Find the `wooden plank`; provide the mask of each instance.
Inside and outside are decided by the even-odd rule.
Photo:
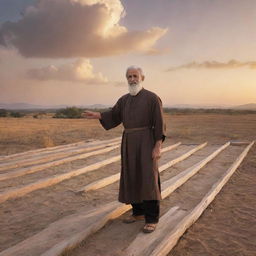
[[[45,152],[52,152],[65,149],[79,146],[84,144],[87,146],[92,146],[103,143],[113,142],[116,140],[120,140],[121,138],[122,137],[117,137],[113,139],[99,141],[99,140],[87,142],[88,141],[82,141],[74,143],[62,145],[51,147],[35,149],[36,150],[31,150],[19,153],[4,156],[0,156],[0,161],[5,161],[14,158],[25,156],[30,157],[35,154]]]
[[[119,180],[120,178],[120,173],[118,173],[113,175],[112,175],[102,179],[98,180],[87,185],[74,192],[78,193],[87,192],[92,190],[96,190],[102,188],[115,182]],[[169,168],[175,164],[185,159],[191,155],[195,152],[199,150],[207,145],[207,142],[198,146],[184,154],[179,157],[178,157],[159,167],[159,172],[161,172]],[[176,144],[168,147],[166,147],[162,149],[162,153],[166,152],[175,148],[179,145],[181,144],[179,143]]]
[[[190,156],[197,151],[201,149],[207,145],[207,142],[206,142],[202,144],[200,144],[200,145],[196,147],[184,154],[179,157],[176,158],[163,165],[159,168],[159,172],[161,172],[172,166],[177,163],[181,161],[182,161]]]
[[[28,158],[31,154],[35,154],[45,152],[51,152],[55,150],[60,150],[60,149],[72,147],[77,146],[82,144],[86,144],[86,142],[85,141],[81,141],[79,142],[73,143],[50,147],[42,148],[35,149],[22,152],[8,155],[4,155],[0,156],[0,161],[5,161],[11,159],[28,155]],[[91,143],[90,141],[89,143]]]
[[[103,207],[107,207],[104,209],[111,209],[108,213],[104,212],[103,208],[95,208],[93,212],[88,213],[86,208],[85,213],[81,212],[77,214],[72,215],[53,223],[47,228],[35,235],[2,252],[1,251],[0,256],[10,256],[14,255],[21,256],[33,255],[54,256],[60,255],[67,249],[73,248],[90,235],[96,232],[106,224],[108,220],[115,218],[119,216],[123,213],[131,209],[131,205],[122,204],[118,202],[113,202]],[[166,185],[165,186],[166,191],[163,198],[167,196],[170,191]],[[92,222],[85,218],[88,217],[93,217]],[[102,214],[100,216],[97,214]],[[84,218],[83,216],[88,216]],[[19,254],[15,253],[19,252]]]
[[[181,145],[181,142],[178,142],[178,143],[168,146],[162,149],[161,152],[162,153],[172,150],[176,148],[180,145]]]
[[[253,140],[239,156],[232,165],[222,176],[212,187],[210,191],[206,194],[199,204],[185,217],[183,219],[168,236],[166,239],[162,240],[160,244],[156,247],[150,256],[162,256],[167,255],[177,242],[181,235],[200,217],[203,212],[207,207],[214,199],[238,167],[248,153],[250,149],[253,146],[254,142]]]
[[[87,206],[80,212],[66,217],[51,224],[45,229],[29,238],[21,242],[16,245],[5,250],[0,253],[0,256],[22,256],[35,255],[48,256],[59,255],[66,249],[72,248],[81,242],[87,237],[100,229],[110,220],[118,217],[131,208],[131,206],[117,202],[113,202],[100,207],[88,210]]]
[[[184,212],[178,211],[178,212],[182,218],[179,222],[170,220],[168,213],[161,218],[157,229],[154,233],[148,234],[143,236],[143,234],[139,234],[131,244],[125,251],[125,255],[130,256],[137,256],[141,255],[148,256],[164,256],[168,254],[175,245],[179,239],[188,228],[200,217],[203,212],[207,207],[214,199],[238,167],[243,160],[254,143],[254,141],[250,143],[234,162],[231,166],[212,187],[197,205],[192,210],[188,212]],[[176,222],[176,226],[172,224]],[[169,222],[170,226],[166,223]]]
[[[55,160],[68,156],[77,155],[75,154],[83,153],[94,150],[109,146],[120,144],[120,141],[115,141],[113,142],[108,142],[98,143],[93,146],[88,146],[88,145],[80,147],[73,147],[71,148],[58,150],[50,152],[37,153],[36,155],[31,155],[27,157],[19,159],[10,159],[7,161],[2,162],[0,165],[0,171],[6,171],[6,170],[29,165],[46,162],[51,160]]]
[[[8,189],[3,192],[0,193],[0,203],[12,198],[22,197],[24,195],[36,190],[50,186],[61,182],[65,180],[97,169],[106,165],[117,161],[121,159],[119,155],[110,158],[82,168],[66,173],[58,175],[54,175],[53,177],[42,179],[38,181],[18,188],[12,189]]]
[[[109,185],[119,180],[120,178],[120,173],[118,173],[101,179],[91,183],[79,189],[74,191],[75,193],[79,193],[88,192],[90,191],[99,189]]]
[[[96,190],[102,188],[115,182],[119,180],[120,178],[120,173],[119,173],[112,175],[102,179],[98,180],[87,185],[83,187],[78,190],[74,191],[74,192],[78,193],[91,191],[92,190]],[[162,149],[162,152],[166,152],[173,149],[177,147],[182,143],[180,142],[173,145],[166,147]]]
[[[37,165],[35,166],[18,169],[18,170],[6,173],[0,174],[0,181],[12,178],[17,177],[36,172],[55,166],[60,165],[64,163],[87,158],[91,156],[100,154],[108,152],[113,150],[119,147],[119,145],[114,146],[105,148],[99,150],[86,153],[68,157],[50,162],[43,164]]]
[[[164,198],[174,191],[176,189],[183,184],[190,178],[194,175],[210,161],[226,148],[230,145],[230,142],[228,142],[226,143],[211,154],[207,157],[198,163],[197,163],[191,167],[188,168],[172,178],[167,181],[163,182],[162,185],[163,190],[162,193],[162,197]]]
[[[152,252],[154,247],[157,247],[159,243],[163,240],[176,225],[179,220],[187,213],[185,210],[181,210],[178,206],[174,206],[160,218],[156,229],[153,233],[149,234],[145,234],[141,232],[140,232],[132,242],[124,251],[124,255],[127,256],[150,256]]]
[[[53,152],[41,155],[34,157],[33,156],[28,159],[14,160],[11,161],[7,163],[4,163],[0,164],[0,171],[6,171],[9,169],[18,168],[24,166],[32,165],[55,160],[59,160],[64,157],[78,156],[78,154],[84,153],[95,150],[100,149],[105,147],[109,147],[115,145],[120,144],[120,140],[115,142],[107,143],[103,143],[99,145],[95,146],[79,148],[77,149],[72,148],[71,150],[67,150],[58,152]]]

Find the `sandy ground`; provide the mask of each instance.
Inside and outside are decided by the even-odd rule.
[[[228,183],[200,218],[184,235],[169,255],[216,255],[223,256],[227,255],[250,256],[255,255],[256,234],[255,223],[255,194],[256,146],[254,146],[245,160]],[[0,204],[0,231],[6,235],[0,237],[0,251],[5,249],[37,233],[51,223],[63,217],[78,211],[85,206],[96,206],[106,202],[116,200],[118,189],[118,182],[100,190],[84,194],[75,194],[74,190],[93,181],[118,172],[120,167],[120,162],[116,162],[93,172],[73,178],[56,185],[30,193],[24,197],[10,200]],[[202,159],[228,140],[250,141],[256,138],[256,115],[241,115],[237,116],[221,115],[182,115],[172,116],[166,115],[168,137],[164,146],[181,141],[188,144],[162,155],[161,165],[191,149],[194,145],[187,145],[190,143],[201,143],[207,140],[211,143],[206,147],[184,161],[163,172],[161,176],[162,182]],[[97,123],[91,120],[45,120],[0,118],[0,143],[1,155],[20,152],[26,150],[69,143],[93,138],[104,139],[120,136],[121,126],[106,133]],[[169,197],[161,202],[161,215],[174,205],[178,205],[184,209],[189,209],[194,206],[211,185],[231,164],[245,146],[232,146],[223,152],[214,160]],[[142,224],[124,225],[119,218],[91,237],[67,255],[103,255],[109,256],[118,255],[136,235],[140,231]],[[0,182],[0,187],[2,191],[13,186],[22,186],[43,178],[60,173],[64,173],[107,158],[119,153],[118,149],[105,154],[54,167],[29,175]]]

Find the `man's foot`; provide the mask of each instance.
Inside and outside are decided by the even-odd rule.
[[[154,231],[156,229],[157,223],[146,223],[144,227],[143,228],[143,232],[146,233],[150,233]]]
[[[123,222],[127,224],[136,222],[137,221],[145,220],[144,219],[144,215],[136,215],[138,216],[134,215],[130,215],[132,216],[128,216],[127,218],[123,219]]]

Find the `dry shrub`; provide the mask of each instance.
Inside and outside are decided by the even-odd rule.
[[[51,147],[55,146],[55,145],[52,139],[49,134],[44,134],[41,136],[40,143],[42,147]]]

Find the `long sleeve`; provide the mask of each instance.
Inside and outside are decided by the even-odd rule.
[[[152,110],[153,118],[153,130],[155,142],[159,140],[160,140],[164,141],[166,136],[166,126],[164,122],[162,104],[161,99],[158,97],[156,97],[154,101]]]
[[[101,119],[99,120],[101,124],[104,128],[104,129],[108,130],[117,126],[122,122],[121,117],[121,100],[119,99],[115,105],[108,111],[101,113]]]

